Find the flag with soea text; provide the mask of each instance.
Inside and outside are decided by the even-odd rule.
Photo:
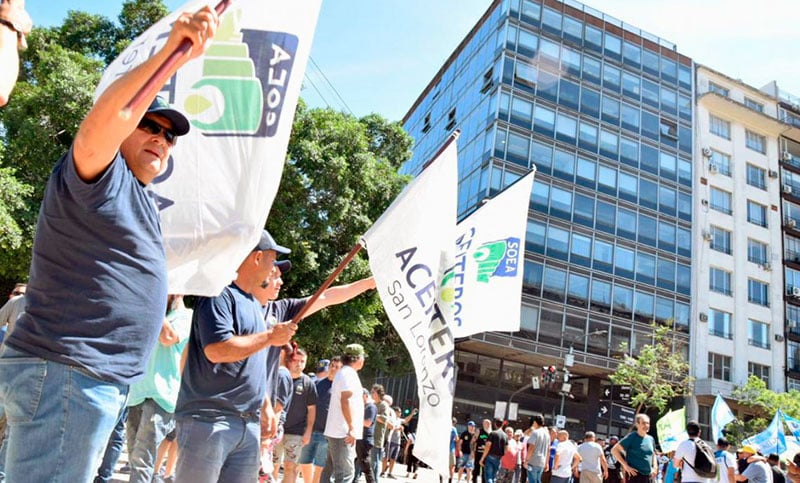
[[[234,278],[236,268],[257,242],[279,186],[295,110],[322,0],[236,0],[223,14],[215,37],[204,55],[186,63],[158,92],[176,109],[184,113],[191,123],[191,132],[180,138],[173,150],[166,169],[150,186],[150,194],[158,207],[167,259],[169,291],[175,293],[215,296]],[[104,73],[96,92],[97,97],[117,78],[143,62],[165,44],[174,21],[184,12],[193,12],[208,4],[208,0],[191,0],[158,22],[131,43]]]
[[[414,455],[444,476],[448,474],[451,419],[455,383],[454,360],[454,340],[447,311],[441,309],[438,300],[443,265],[454,239],[456,221],[457,183],[457,167],[456,144],[453,140],[430,165],[402,191],[392,204],[363,237],[369,256],[370,267],[376,282],[376,287],[388,317],[408,350],[415,369],[420,408]]]
[[[520,329],[520,316],[525,238],[530,197],[536,168],[490,200],[458,224],[452,263],[446,270],[442,279],[441,302],[452,314],[454,337],[459,338],[486,331],[502,331],[515,332]]]

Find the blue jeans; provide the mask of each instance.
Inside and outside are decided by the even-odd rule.
[[[495,483],[496,478],[500,465],[500,459],[496,456],[488,454],[484,462],[484,475],[485,483]]]
[[[324,466],[326,460],[328,443],[323,433],[314,431],[312,434],[309,444],[302,447],[301,454],[298,463],[299,465],[312,464],[320,468]]]
[[[527,483],[542,483],[542,475],[545,467],[536,467],[531,465],[527,465],[527,472],[528,476]]]
[[[174,428],[174,418],[172,414],[167,412],[152,399],[147,399],[143,402],[135,406],[129,407],[129,411],[127,431],[127,441],[130,454],[129,459],[131,469],[130,478],[130,483],[151,483],[158,447],[165,437]]]
[[[127,385],[104,382],[88,375],[84,369],[52,362],[6,346],[0,352],[0,394],[8,419],[8,444],[5,472],[8,481],[89,482],[94,475],[97,456],[102,452],[126,402],[128,391]]]
[[[108,440],[101,464],[97,471],[97,475],[94,480],[94,483],[106,483],[112,480],[114,471],[119,458],[122,452],[124,441],[125,425],[128,413],[128,408],[124,407]]]
[[[355,471],[354,465],[356,454],[355,445],[349,445],[345,443],[345,438],[336,438],[326,437],[328,442],[328,448],[325,466],[322,473],[320,481],[326,483],[333,477],[335,483],[350,483],[353,479]]]
[[[260,463],[260,425],[257,418],[244,418],[238,415],[223,415],[212,417],[192,415],[177,418],[177,432],[179,452],[176,473],[176,481],[203,483],[228,482],[235,483],[242,482],[251,483],[257,480]]]
[[[376,482],[379,480],[380,470],[380,465],[383,458],[383,448],[373,447],[370,451],[369,457],[372,468],[373,475]]]

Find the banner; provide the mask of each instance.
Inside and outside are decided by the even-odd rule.
[[[455,386],[454,357],[454,340],[449,320],[437,301],[443,269],[442,264],[444,253],[453,243],[456,222],[457,178],[456,144],[454,140],[418,177],[411,182],[363,237],[369,254],[370,267],[375,279],[378,292],[388,317],[408,350],[415,368],[420,404],[414,455],[444,476],[449,474],[449,447],[453,398]]]
[[[717,440],[723,436],[723,430],[725,426],[736,419],[729,407],[721,395],[717,394],[711,413],[711,422],[712,432],[711,437],[713,438],[712,442],[716,443]]]
[[[458,224],[453,264],[445,272],[442,282],[441,300],[443,304],[448,304],[452,315],[454,337],[458,338],[489,330],[515,332],[519,330],[525,241],[529,203],[535,173],[535,169],[506,189]]]
[[[172,153],[166,171],[152,182],[152,194],[159,209],[167,259],[170,293],[216,296],[234,277],[236,268],[255,245],[264,226],[279,185],[296,105],[311,45],[321,0],[237,0],[224,12],[216,35],[206,54],[185,64],[162,88],[160,95],[188,117],[192,125],[191,133],[180,138]],[[117,78],[141,63],[165,43],[173,23],[181,12],[198,10],[209,1],[193,0],[158,22],[135,40],[106,70],[96,91],[97,96]]]
[[[686,423],[685,408],[671,411],[658,420],[656,424],[658,438],[663,453],[675,450],[681,441],[688,439],[688,434],[686,431]]]
[[[783,425],[783,415],[782,411],[778,411],[769,426],[762,432],[742,441],[742,445],[750,445],[755,447],[760,450],[762,454],[766,455],[772,453],[782,454],[786,449],[786,443]]]
[[[783,416],[784,421],[797,442],[800,443],[800,420],[789,416],[781,412]]]

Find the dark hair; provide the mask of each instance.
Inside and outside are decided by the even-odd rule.
[[[534,423],[535,423],[540,427],[544,426],[544,419],[542,415],[536,414],[538,415],[534,415],[531,419],[533,424]]]
[[[343,355],[345,356],[342,356],[342,363],[345,365],[351,365],[356,362],[364,356],[347,355]]]
[[[308,357],[307,356],[307,351],[300,347],[297,347],[294,352],[297,354]]]
[[[780,456],[776,453],[770,453],[767,458],[769,461],[778,462],[780,461]]]
[[[694,420],[689,420],[686,425],[686,430],[689,437],[696,437],[700,435],[701,430],[700,426],[698,422]]]
[[[337,362],[341,363],[342,361],[342,357],[337,355],[338,356],[331,357],[330,362],[333,363],[333,362]]]
[[[372,391],[376,392],[378,396],[382,399],[385,395],[385,391],[384,387],[380,384],[374,384],[372,387]]]
[[[503,420],[498,418],[495,418],[493,421],[493,427],[496,429],[500,429],[503,425]]]
[[[730,444],[726,438],[722,437],[720,437],[717,441],[717,445],[722,447],[726,447],[730,445]]]

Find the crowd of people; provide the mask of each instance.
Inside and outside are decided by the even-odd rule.
[[[450,481],[470,483],[478,483],[482,478],[484,483],[729,483],[747,481],[754,483],[800,483],[800,452],[790,461],[782,461],[778,454],[762,455],[754,446],[744,445],[734,453],[729,451],[731,445],[723,438],[718,440],[715,452],[701,440],[701,426],[695,421],[689,421],[685,427],[689,438],[679,443],[674,451],[663,453],[658,450],[655,440],[650,434],[650,418],[644,414],[636,414],[633,430],[620,440],[616,435],[601,440],[593,431],[586,431],[581,440],[572,441],[567,430],[544,426],[544,418],[538,414],[532,418],[530,427],[514,429],[498,419],[494,420],[484,419],[479,428],[474,421],[467,421],[465,430],[458,434],[454,417],[450,451],[451,457]]]

